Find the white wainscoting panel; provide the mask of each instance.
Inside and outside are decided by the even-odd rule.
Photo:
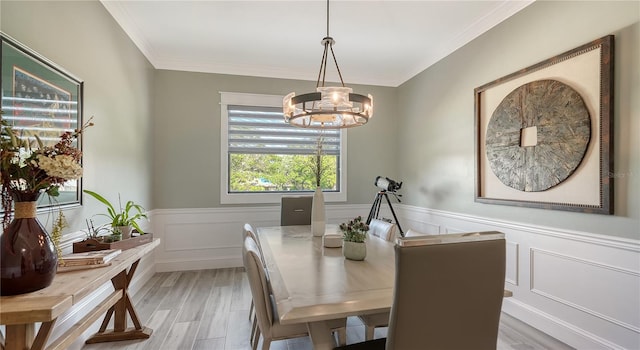
[[[242,266],[241,247],[243,235],[243,225],[248,222],[255,227],[275,226],[280,224],[280,206],[269,206],[267,207],[242,207],[198,209],[165,209],[152,211],[150,216],[153,228],[154,237],[158,237],[162,239],[160,246],[156,249],[156,270],[160,272],[222,268]],[[336,224],[347,221],[360,214],[365,220],[371,208],[366,205],[329,205],[325,207],[327,223]],[[381,208],[380,215],[389,215],[390,211],[386,208]]]
[[[514,286],[519,286],[519,244],[515,242],[511,241],[506,241],[506,260],[507,262],[505,270],[505,278],[506,282]]]
[[[640,299],[626,299],[630,292],[640,296],[639,272],[622,269],[615,266],[602,264],[594,261],[581,259],[569,255],[536,249],[531,249],[531,278],[530,287],[532,292],[577,309],[596,317],[598,317],[633,331],[640,333]],[[629,309],[639,311],[636,313],[629,313]],[[562,269],[556,268],[562,265]]]
[[[494,230],[504,232],[507,240],[506,288],[513,291],[513,297],[504,299],[502,310],[578,349],[640,349],[640,241],[609,236],[516,223],[404,205],[400,205],[397,211],[404,229],[438,228],[434,233],[489,231]]]

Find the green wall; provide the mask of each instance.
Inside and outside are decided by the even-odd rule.
[[[640,75],[640,2],[634,1],[619,2],[613,1],[596,2],[586,1],[538,1],[398,87],[398,100],[400,123],[398,130],[400,178],[405,181],[404,203],[416,206],[511,221],[636,239],[640,237],[640,104]],[[615,215],[611,216],[474,203],[474,88],[601,37],[609,34],[615,34],[614,164],[615,186]],[[419,150],[421,157],[414,156]]]
[[[15,1],[1,0],[0,5],[0,27],[2,31],[73,74],[84,81],[84,112],[85,120],[94,115],[95,126],[87,130],[83,139],[84,165],[83,187],[102,194],[116,204],[119,192],[124,199],[132,199],[148,208],[152,208],[150,183],[152,164],[151,138],[153,125],[152,102],[154,69],[98,1]],[[106,212],[104,206],[91,198],[84,197],[84,207],[66,210],[65,214],[70,223],[69,231],[85,228],[85,219],[99,213]],[[96,224],[106,222],[106,218],[95,218]],[[48,218],[44,216],[41,220],[44,224]]]
[[[205,208],[220,207],[220,92],[233,92],[284,95],[292,91],[299,93],[315,90],[315,82],[229,75],[158,70],[155,79],[155,101],[156,119],[154,127],[154,202],[156,208]],[[371,93],[374,97],[374,115],[366,126],[347,130],[348,183],[347,202],[360,204],[372,202],[377,189],[373,184],[376,176],[380,175],[394,178],[397,173],[396,159],[397,131],[396,88],[352,85],[354,91],[360,93]]]
[[[358,93],[373,93],[375,100],[375,115],[366,127],[348,130],[348,204],[369,204],[375,195],[374,178],[380,174],[403,182],[404,203],[421,207],[545,226],[639,239],[640,233],[640,101],[640,72],[640,4],[636,1],[614,2],[538,1],[397,88],[369,86],[353,86]],[[0,29],[85,81],[85,116],[95,116],[96,126],[88,131],[84,141],[85,163],[84,187],[104,194],[114,200],[119,192],[151,209],[219,207],[220,121],[219,91],[285,95],[291,91],[302,92],[313,88],[315,82],[226,75],[155,70],[97,0],[79,1],[4,1],[0,1]],[[615,202],[616,214],[609,216],[474,203],[474,123],[473,88],[608,34],[616,34],[614,122]],[[87,197],[83,208],[67,210],[73,229],[83,228],[84,219],[104,209]]]

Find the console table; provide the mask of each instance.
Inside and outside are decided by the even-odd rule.
[[[98,332],[88,339],[87,343],[150,338],[152,330],[143,326],[139,320],[128,293],[128,288],[141,258],[153,251],[160,242],[156,237],[152,242],[125,250],[111,261],[111,265],[95,269],[89,269],[70,272],[58,273],[49,287],[35,292],[20,295],[0,297],[0,324],[6,325],[4,344],[4,350],[43,349],[54,350],[67,348],[76,339],[91,325],[103,315],[104,319]],[[103,300],[96,302],[94,308],[75,325],[49,344],[49,337],[58,317],[103,285],[110,280],[115,290]],[[127,313],[133,322],[133,327],[127,328]],[[114,318],[114,329],[106,329],[112,317]],[[39,330],[35,331],[35,323],[41,323]]]

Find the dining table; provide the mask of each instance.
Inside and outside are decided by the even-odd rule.
[[[353,316],[386,312],[391,311],[395,273],[395,262],[394,243],[374,237],[368,237],[366,241],[366,258],[360,262],[344,258],[341,248],[326,248],[323,243],[323,237],[312,235],[311,226],[305,225],[287,226],[259,227],[257,231],[264,256],[279,321],[282,324],[293,324],[306,323],[314,350],[334,349],[335,340],[326,321]],[[326,225],[325,234],[340,234],[340,229],[337,225]]]

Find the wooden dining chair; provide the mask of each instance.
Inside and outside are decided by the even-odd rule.
[[[357,316],[365,326],[365,340],[373,340],[375,328],[388,326],[390,313],[387,312],[364,315]],[[376,219],[372,219],[369,225],[369,235],[388,241],[394,241],[396,237],[396,230],[395,232],[396,225],[387,221]]]
[[[281,226],[302,225],[311,225],[311,214],[313,198],[312,196],[283,196],[281,199]]]
[[[387,337],[335,348],[343,350],[378,349],[394,350],[429,349],[445,350],[452,349],[496,350],[504,287],[505,267],[505,243],[504,234],[497,232],[478,232],[474,233],[398,238],[396,246],[394,294]]]
[[[262,347],[263,350],[270,349],[270,345],[273,340],[279,340],[307,336],[308,332],[306,323],[285,325],[280,324],[275,305],[273,305],[273,299],[269,288],[268,275],[261,261],[260,255],[260,251],[255,240],[248,236],[244,238],[243,251],[243,261],[247,274],[252,295],[254,302],[254,308],[258,326],[263,340]],[[338,333],[339,344],[346,344],[346,318],[329,321],[329,328]],[[257,338],[252,344],[252,349],[256,350],[259,340]]]

